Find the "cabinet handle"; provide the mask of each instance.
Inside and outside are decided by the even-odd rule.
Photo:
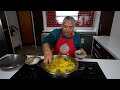
[[[99,48],[100,50],[100,47],[97,43],[96,45],[98,49]]]
[[[99,58],[96,53],[95,52],[95,57]]]
[[[90,37],[90,35],[85,35],[85,37]]]
[[[101,31],[102,24],[100,24],[100,28],[99,31]]]
[[[93,57],[95,59],[94,55],[92,55],[92,59]]]
[[[107,56],[107,59],[110,59],[110,56]]]
[[[9,30],[7,29],[3,29],[3,31]]]

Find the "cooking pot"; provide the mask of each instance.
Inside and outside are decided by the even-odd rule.
[[[64,78],[68,77],[72,72],[73,74],[76,69],[77,71],[78,65],[79,65],[77,60],[75,58],[65,55],[55,55],[54,54],[53,59],[55,58],[64,57],[62,58],[67,58],[72,61],[75,65],[75,68],[74,69],[70,71],[65,73],[57,72],[55,73],[51,72],[45,68],[45,65],[42,61],[40,65],[43,69],[44,70],[51,76],[54,78],[61,78],[59,79]]]
[[[5,57],[0,60],[0,69],[3,70],[9,70],[14,69],[18,67],[23,65],[24,64],[26,59],[27,59],[27,56],[26,55],[18,54],[10,54],[10,55]]]

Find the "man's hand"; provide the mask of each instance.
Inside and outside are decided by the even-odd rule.
[[[52,60],[53,55],[51,50],[47,50],[45,51],[44,52],[44,59],[43,63],[46,64],[50,64]]]
[[[53,54],[48,43],[45,43],[43,46],[44,58],[44,59],[43,63],[46,64],[50,64],[52,60]]]

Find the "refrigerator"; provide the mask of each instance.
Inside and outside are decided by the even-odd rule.
[[[13,54],[13,50],[11,41],[9,32],[6,19],[4,11],[0,11],[0,57],[1,57],[7,54]]]

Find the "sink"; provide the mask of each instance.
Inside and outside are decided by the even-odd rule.
[[[23,65],[24,64],[26,59],[27,59],[27,56],[26,55],[18,54],[12,54],[10,55],[5,57],[0,60],[0,69],[3,70],[9,70],[14,69],[18,67]]]

